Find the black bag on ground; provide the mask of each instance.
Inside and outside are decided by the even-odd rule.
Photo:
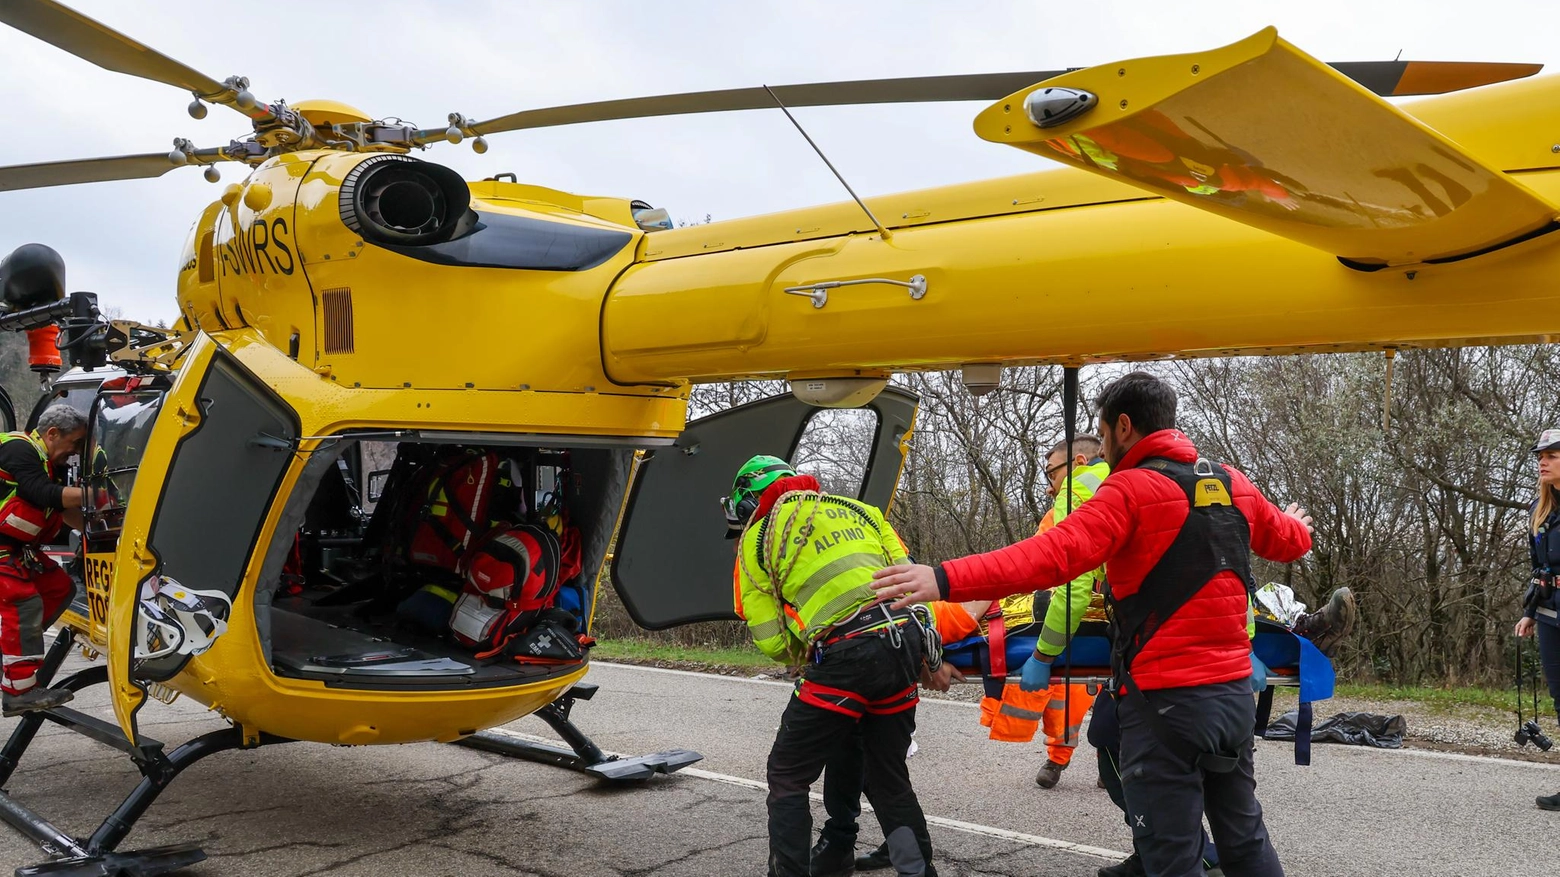
[[[1406,720],[1401,716],[1388,716],[1359,712],[1343,712],[1316,724],[1311,733],[1312,740],[1391,749],[1401,748],[1406,731]],[[1263,736],[1266,740],[1294,740],[1298,713],[1291,711],[1271,722]]]

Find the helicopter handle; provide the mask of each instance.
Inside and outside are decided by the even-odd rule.
[[[927,280],[924,275],[915,274],[907,282],[886,278],[868,278],[838,281],[826,281],[798,286],[787,287],[782,290],[788,294],[808,296],[816,309],[821,309],[827,304],[828,298],[827,290],[851,286],[875,284],[884,284],[898,286],[908,289],[912,300],[921,300],[927,294]]]

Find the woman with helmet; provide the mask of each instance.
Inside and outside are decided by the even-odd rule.
[[[1532,576],[1524,598],[1524,614],[1514,631],[1518,637],[1536,636],[1543,671],[1552,699],[1560,716],[1560,593],[1556,587],[1556,577],[1560,572],[1560,429],[1545,429],[1532,449],[1537,463],[1537,494],[1530,507],[1529,526],[1529,547],[1532,566]],[[1560,793],[1537,798],[1537,807],[1560,812]]]
[[[853,850],[829,849],[812,859],[809,789],[839,750],[851,744],[858,726],[864,753],[867,793],[885,834],[891,857],[901,875],[929,875],[932,852],[925,819],[911,784],[905,758],[911,739],[923,658],[940,663],[940,648],[927,648],[930,636],[911,613],[879,603],[870,585],[875,569],[908,559],[903,544],[877,508],[855,499],[823,493],[814,477],[798,475],[786,460],[763,455],[752,458],[738,470],[730,495],[722,498],[730,538],[740,538],[735,567],[735,611],[744,619],[758,647],[771,658],[801,669],[796,691],[786,708],[768,760],[769,877],[793,877],[850,872]]]

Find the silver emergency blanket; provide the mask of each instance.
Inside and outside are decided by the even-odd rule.
[[[1259,614],[1279,623],[1291,629],[1306,610],[1306,604],[1298,600],[1291,588],[1282,584],[1269,582],[1255,591],[1256,604],[1255,609]]]

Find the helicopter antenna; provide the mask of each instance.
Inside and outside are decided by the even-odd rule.
[[[885,242],[890,239],[890,233],[876,217],[805,130],[799,122],[772,89],[764,84],[764,89],[817,154],[824,163],[840,182],[877,229]]]

